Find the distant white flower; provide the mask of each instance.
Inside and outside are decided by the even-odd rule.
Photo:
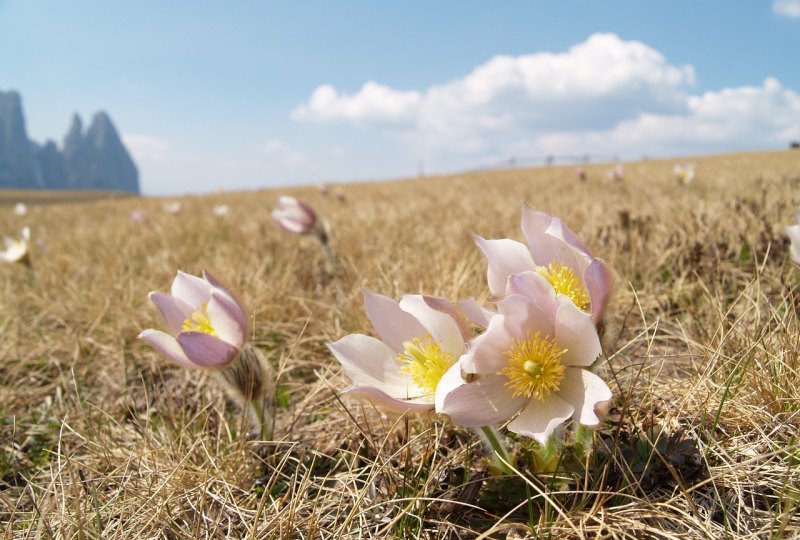
[[[685,185],[691,183],[695,176],[694,168],[694,164],[677,163],[674,168],[674,177],[680,184]]]
[[[791,244],[790,245],[790,255],[794,264],[800,267],[800,224],[785,227],[785,233],[789,236]],[[799,223],[800,221],[800,212],[798,212],[796,216]]]
[[[225,204],[218,204],[213,207],[213,214],[217,216],[222,217],[226,216],[229,212],[229,205]]]
[[[28,207],[25,203],[19,202],[14,207],[14,214],[18,216],[23,216],[27,215],[28,211]]]
[[[130,212],[130,218],[131,222],[137,225],[141,225],[145,224],[148,220],[148,215],[143,211],[138,209]]]
[[[623,181],[625,176],[624,167],[620,162],[611,168],[607,173],[607,177],[611,180],[619,181]]]
[[[307,204],[292,196],[281,196],[278,200],[277,206],[271,213],[273,219],[279,227],[288,232],[296,234],[309,234],[314,231],[317,223],[317,216],[313,209]]]
[[[174,202],[165,203],[163,207],[164,211],[170,214],[177,215],[182,211],[182,203],[179,201],[172,201]]]
[[[5,250],[0,253],[0,260],[12,263],[17,262],[23,264],[30,265],[29,249],[30,239],[30,229],[26,225],[21,232],[21,238],[18,240],[8,237],[4,237]]]

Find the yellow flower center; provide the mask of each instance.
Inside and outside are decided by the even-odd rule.
[[[435,393],[436,387],[444,374],[454,363],[453,355],[447,351],[443,351],[440,345],[428,334],[424,340],[420,338],[415,338],[411,341],[404,342],[404,351],[396,356],[401,365],[400,372],[410,376],[415,385],[426,392],[426,395]]]
[[[502,369],[501,373],[509,378],[507,385],[512,391],[514,397],[523,396],[536,398],[542,401],[553,392],[558,390],[564,375],[565,367],[560,360],[566,349],[560,349],[554,338],[542,337],[538,333],[525,339],[514,341],[511,348],[504,353],[508,359],[508,367]]]
[[[562,264],[556,263],[552,263],[547,267],[538,267],[537,272],[545,278],[553,287],[556,293],[564,295],[570,298],[578,308],[584,311],[588,311],[590,304],[590,300],[588,292],[581,280],[576,277],[572,269]]]
[[[182,329],[184,331],[191,331],[202,332],[216,337],[218,336],[207,314],[207,305],[203,304],[200,308],[200,310],[191,314],[191,316],[184,321]]]

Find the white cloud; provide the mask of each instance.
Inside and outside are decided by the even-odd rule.
[[[548,153],[578,155],[588,152],[635,154],[677,153],[781,146],[800,136],[800,97],[774,79],[767,79],[761,86],[728,88],[693,96],[690,92],[695,80],[694,67],[671,65],[660,52],[641,42],[623,40],[614,34],[597,34],[561,53],[540,52],[521,56],[496,56],[462,78],[421,90],[397,90],[370,81],[354,94],[341,93],[328,84],[318,87],[307,102],[293,110],[294,119],[346,123],[395,136],[429,157],[446,159],[468,156],[477,161],[488,156],[529,155]]]
[[[774,13],[791,18],[800,18],[800,0],[774,0],[772,4],[772,9]]]

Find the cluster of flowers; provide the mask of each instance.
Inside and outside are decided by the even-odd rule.
[[[607,384],[589,369],[602,352],[596,327],[608,303],[612,286],[609,269],[557,218],[525,207],[521,227],[528,245],[509,239],[488,240],[477,236],[476,243],[488,260],[488,283],[497,310],[484,309],[472,299],[460,302],[460,309],[445,299],[407,294],[400,301],[365,291],[365,308],[380,340],[363,334],[351,334],[328,346],[354,382],[345,392],[368,400],[380,407],[399,412],[434,410],[447,415],[456,424],[469,427],[484,427],[511,420],[507,427],[511,431],[546,442],[557,426],[571,418],[586,426],[597,425],[604,405],[613,397]],[[466,317],[484,330],[473,338]]]

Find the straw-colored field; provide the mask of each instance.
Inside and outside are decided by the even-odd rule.
[[[800,536],[800,271],[789,262],[784,226],[792,224],[800,204],[800,153],[785,152],[698,157],[696,181],[681,187],[672,177],[673,160],[627,164],[622,184],[605,179],[606,166],[588,166],[588,183],[577,182],[571,168],[508,170],[397,182],[340,186],[347,199],[323,196],[311,188],[184,198],[180,216],[162,212],[164,200],[141,198],[32,206],[27,217],[15,217],[8,206],[0,215],[0,234],[16,234],[26,223],[46,247],[32,251],[34,272],[9,263],[0,267],[0,527],[6,538],[472,538],[790,538]],[[337,393],[349,382],[324,345],[351,332],[372,332],[362,304],[362,287],[397,299],[403,292],[488,300],[485,262],[471,236],[519,238],[522,203],[561,217],[615,271],[617,291],[605,317],[604,358],[598,370],[616,394],[606,423],[594,433],[595,449],[584,457],[565,450],[558,472],[534,475],[531,440],[512,439],[519,476],[498,478],[477,435],[438,416],[394,418]],[[162,327],[161,315],[146,297],[149,290],[167,291],[178,268],[196,274],[206,268],[236,291],[252,313],[252,341],[264,351],[279,375],[273,441],[260,441],[247,435],[246,416],[207,372],[181,369],[136,338],[141,329]],[[269,212],[281,193],[292,193],[311,203],[329,223],[340,268],[339,276],[325,280],[320,252],[313,239],[288,235],[273,225]],[[150,215],[147,225],[133,225],[128,214],[139,207]],[[228,217],[213,217],[210,208],[221,201],[232,207]]]

